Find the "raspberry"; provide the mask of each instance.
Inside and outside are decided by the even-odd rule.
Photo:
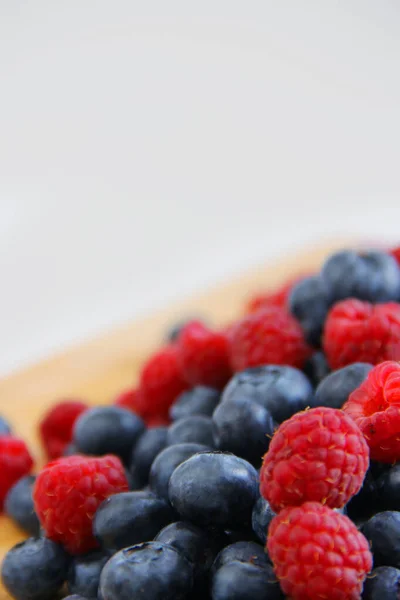
[[[191,386],[202,385],[208,386],[220,389],[226,384],[232,374],[230,364],[228,350],[228,342],[227,337],[223,333],[210,330],[199,321],[193,321],[185,326],[179,336],[177,344],[179,360],[184,377]]]
[[[268,364],[287,365],[301,368],[310,355],[311,351],[304,339],[303,333],[298,321],[283,309],[275,307],[268,307],[245,317],[232,328],[230,335],[230,347],[231,363],[235,371],[240,371],[250,367]]]
[[[42,443],[49,458],[54,459],[59,458],[72,439],[73,426],[78,416],[88,408],[83,402],[75,400],[65,400],[52,407],[46,414],[40,423],[39,430]]]
[[[62,544],[71,554],[82,554],[98,546],[97,542],[92,533],[92,520],[98,507],[103,500],[114,494],[128,490],[128,485],[124,469],[120,460],[116,456],[109,455],[99,458],[92,458],[80,456],[61,458],[48,464],[38,476],[33,493],[35,509],[47,537]]]
[[[11,488],[21,477],[30,473],[33,465],[33,460],[24,441],[9,435],[0,436],[0,511],[2,510],[5,497]]]
[[[393,248],[390,252],[390,253],[395,259],[399,265],[400,267],[400,245],[399,247]]]
[[[140,416],[145,422],[148,427],[154,427],[164,425],[168,425],[170,422],[170,417],[164,414],[159,415],[151,413],[150,406],[146,406],[144,396],[139,388],[128,388],[119,394],[114,401],[114,405],[124,408],[133,412]]]
[[[282,589],[293,600],[360,600],[363,582],[372,567],[372,557],[367,540],[347,517],[317,502],[307,502],[301,506],[286,508],[274,518],[269,526],[267,548]]]
[[[170,407],[179,394],[188,388],[178,361],[178,352],[176,347],[172,345],[167,345],[149,358],[142,369],[140,379],[140,386],[141,393],[140,400],[143,412],[141,413],[146,421],[155,417],[159,419],[168,419],[168,412]]]
[[[371,459],[388,463],[394,462],[400,459],[400,366],[398,362],[386,361],[373,368],[369,373],[366,380],[355,390],[350,395],[348,401],[344,404],[343,409],[347,415],[354,419],[362,432],[369,446]]]
[[[273,306],[280,308],[288,308],[288,299],[293,287],[302,280],[306,276],[302,275],[291,279],[274,291],[261,293],[256,295],[249,300],[246,306],[245,313],[252,313],[264,308]]]
[[[369,465],[368,447],[361,432],[353,420],[339,410],[325,407],[318,407],[294,415],[280,426],[273,437],[268,451],[264,457],[260,475],[260,489],[262,496],[268,500],[275,513],[287,506],[299,505],[307,501],[318,501],[332,508],[342,507],[360,489]]]
[[[328,314],[324,329],[323,344],[328,362],[332,369],[337,369],[354,362],[364,362],[375,364],[388,360],[400,360],[400,304],[393,302],[375,305],[353,299],[348,299],[336,304]]]

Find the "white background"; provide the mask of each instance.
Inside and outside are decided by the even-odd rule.
[[[200,0],[153,2],[149,0],[0,0],[0,372],[4,373],[111,326],[230,275],[237,270],[307,242],[344,232],[400,240],[400,6],[398,0],[291,0]]]

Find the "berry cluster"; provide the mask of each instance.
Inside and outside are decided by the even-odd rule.
[[[248,301],[244,316],[225,329],[214,329],[199,319],[186,320],[170,329],[163,344],[143,365],[136,385],[122,391],[110,405],[91,407],[77,399],[64,399],[45,413],[37,431],[49,462],[33,476],[33,460],[24,442],[14,436],[5,420],[0,418],[0,506],[31,537],[9,550],[2,564],[2,581],[15,600],[50,600],[55,597],[73,600],[278,600],[382,600],[400,598],[400,251],[389,251],[341,251],[328,258],[318,273],[293,279],[274,292],[262,293]]]

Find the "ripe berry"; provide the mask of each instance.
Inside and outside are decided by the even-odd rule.
[[[387,253],[376,251],[370,251],[361,253],[352,251],[342,251],[333,255],[327,260],[322,268],[321,277],[329,293],[331,301],[334,302],[351,297],[371,302],[387,302],[399,300],[400,295],[400,271],[394,258]]]
[[[67,580],[67,586],[69,593],[78,595],[89,599],[98,599],[98,591],[101,572],[105,564],[109,558],[109,555],[99,551],[95,551],[84,555],[74,557],[69,568]]]
[[[368,447],[361,432],[355,423],[341,411],[324,407],[318,407],[295,415],[281,425],[273,437],[268,451],[264,458],[260,474],[260,492],[270,503],[272,509],[276,512],[287,506],[299,505],[307,501],[321,502],[332,508],[341,508],[360,489],[369,464],[369,456]]]
[[[181,393],[189,387],[184,378],[181,367],[178,361],[178,353],[175,346],[169,345],[152,355],[143,366],[140,377],[140,400],[142,404],[146,421],[151,417],[162,417],[167,418],[169,409],[172,404]]]
[[[307,502],[299,507],[289,507],[281,511],[272,521],[270,525],[267,547],[283,592],[295,600],[355,600],[360,598],[364,579],[372,567],[372,559],[367,540],[347,517],[317,502]]]
[[[144,423],[140,417],[128,410],[115,406],[103,406],[99,407],[94,407],[89,409],[77,419],[74,429],[74,442],[78,450],[83,453],[89,455],[97,455],[114,454],[118,456],[126,463],[130,461],[133,446],[145,429]]]
[[[295,285],[292,289],[289,296],[288,303],[290,312],[296,317],[302,328],[308,343],[319,348],[323,327],[330,304],[326,288],[321,278],[316,276],[305,278]]]
[[[310,380],[313,385],[316,386],[330,373],[330,369],[325,356],[322,351],[318,351],[313,353],[309,359],[306,362],[303,369],[304,372]]]
[[[171,503],[182,518],[200,526],[232,528],[248,525],[251,521],[251,514],[254,503],[258,496],[258,473],[248,462],[233,455],[219,452],[201,452],[188,459],[177,467],[172,474],[169,483],[169,498]]]
[[[241,541],[234,543],[227,546],[220,551],[213,564],[212,568],[213,574],[224,565],[236,561],[240,562],[251,563],[259,567],[264,567],[271,564],[263,546],[255,542]]]
[[[301,275],[291,279],[272,292],[266,292],[258,294],[251,298],[247,304],[246,309],[246,313],[253,313],[263,308],[267,308],[271,306],[286,309],[288,308],[288,300],[293,287],[303,279],[305,275]]]
[[[399,247],[393,248],[390,252],[391,256],[393,256],[399,266],[400,266],[400,245]]]
[[[52,407],[45,415],[39,425],[39,430],[42,443],[49,458],[53,459],[61,457],[65,449],[72,440],[73,428],[76,420],[88,407],[83,402],[75,400],[65,400]]]
[[[326,376],[317,387],[315,391],[315,395],[310,404],[314,407],[319,406],[326,406],[332,408],[341,409],[353,391],[361,385],[373,367],[367,363],[354,363],[335,371]]]
[[[313,395],[313,389],[307,377],[300,370],[286,366],[268,365],[247,369],[238,373],[232,378],[224,390],[221,399],[221,403],[233,401],[237,398],[243,398],[261,405],[272,415],[273,419],[279,423],[289,418],[295,413],[308,407]]]
[[[260,542],[264,545],[266,544],[269,526],[272,520],[276,513],[272,510],[270,505],[268,501],[264,498],[261,495],[256,502],[253,509],[252,516],[252,528],[257,537]]]
[[[362,526],[361,531],[367,539],[370,545],[374,560],[374,566],[392,566],[400,569],[400,548],[399,544],[400,534],[400,512],[396,511],[384,511],[374,515]]]
[[[167,445],[167,436],[168,428],[163,426],[161,427],[155,427],[145,430],[139,438],[132,452],[131,469],[131,473],[137,480],[141,482],[143,486],[147,484],[152,463],[156,457]]]
[[[149,542],[122,549],[110,559],[103,569],[100,580],[100,595],[107,600],[130,600],[137,598],[160,600],[185,600],[191,591],[193,583],[193,568],[187,559],[172,546],[155,542]]]
[[[400,365],[396,362],[388,361],[378,365],[369,373],[367,378],[350,396],[343,408],[344,412],[353,419],[362,432],[369,446],[371,459],[388,463],[394,462],[400,458]]]
[[[374,569],[364,583],[363,600],[391,600],[398,599],[400,595],[400,570],[394,567],[386,566],[382,566]]]
[[[246,316],[232,327],[230,334],[230,352],[232,368],[236,371],[240,371],[250,367],[269,364],[276,365],[287,365],[302,368],[311,351],[305,341],[303,332],[297,320],[283,309],[275,307],[270,307]]]
[[[34,509],[33,496],[33,488],[36,478],[35,476],[27,475],[18,480],[9,491],[5,499],[4,508],[6,514],[11,518],[23,529],[30,535],[35,536],[39,534],[40,526],[39,521]]]
[[[245,562],[233,561],[224,565],[216,571],[213,577],[211,585],[211,590],[212,600],[283,600],[284,598],[271,566],[267,565],[260,567],[250,562]]]
[[[323,343],[325,353],[331,369],[337,369],[355,362],[363,362],[375,364],[388,360],[400,360],[400,304],[392,303],[374,305],[354,299],[349,299],[338,303],[330,310],[325,325]]]
[[[397,510],[400,506],[400,464],[395,464],[381,474],[376,482],[376,487],[380,497],[382,509],[389,510]]]
[[[214,447],[213,432],[213,423],[211,417],[200,415],[194,415],[179,420],[174,423],[168,428],[167,441],[167,445],[173,445],[187,443],[196,443],[205,445],[210,447]]]
[[[150,540],[164,527],[173,520],[174,514],[169,504],[148,491],[131,491],[133,492],[118,493],[108,498],[100,505],[95,514],[93,522],[93,532],[96,538],[100,541],[102,548],[114,552],[128,546]]]
[[[119,459],[114,456],[107,456],[96,458],[74,456],[59,459],[48,464],[38,476],[33,493],[35,508],[42,526],[48,538],[63,544],[68,551],[73,554],[82,554],[94,548],[98,545],[92,533],[92,519],[98,507],[103,500],[116,493],[127,491],[128,485],[123,467]]]
[[[59,593],[65,580],[69,562],[69,557],[61,546],[46,538],[31,538],[13,547],[5,556],[1,569],[2,581],[8,592],[17,600],[52,600]]]
[[[33,464],[33,460],[24,441],[9,435],[0,436],[0,511],[2,510],[4,501],[7,494],[11,488],[22,476],[26,475],[31,471]]]
[[[213,331],[209,329],[199,321],[193,321],[184,327],[179,336],[177,342],[178,356],[184,378],[191,386],[202,385],[214,387],[219,389],[223,387],[229,379],[231,375],[231,370],[229,358],[229,354],[228,341],[226,336],[223,332]]]
[[[184,392],[179,396],[171,407],[169,412],[170,418],[174,421],[187,417],[195,415],[212,416],[214,410],[218,404],[220,399],[220,392],[215,388],[204,386],[196,386],[190,390]]]

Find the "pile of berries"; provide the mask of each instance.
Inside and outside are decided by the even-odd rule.
[[[394,600],[400,596],[400,249],[389,251],[341,251],[328,258],[319,273],[296,278],[272,294],[263,293],[250,300],[242,317],[225,329],[214,330],[198,319],[185,322],[169,331],[164,345],[143,364],[137,386],[121,392],[111,405],[91,407],[75,399],[62,400],[44,416],[38,430],[49,461],[38,474],[32,474],[33,460],[24,442],[13,435],[8,424],[0,417],[0,506],[31,538],[9,550],[2,564],[2,583],[15,600],[50,600],[55,597],[73,600],[275,600]]]

